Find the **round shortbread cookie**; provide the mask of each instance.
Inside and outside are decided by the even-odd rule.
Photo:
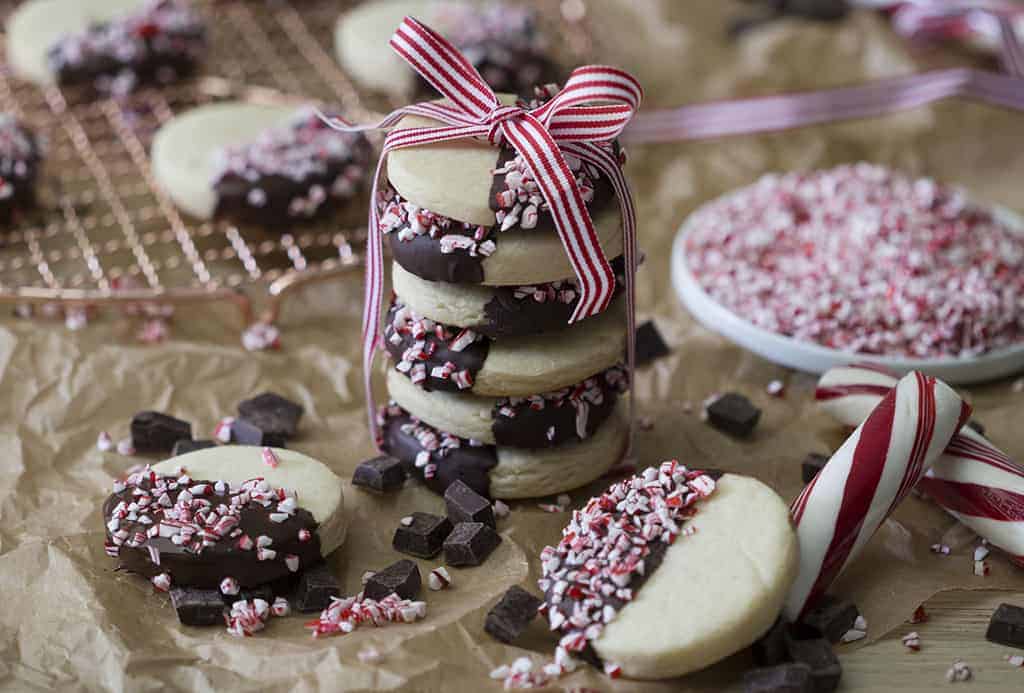
[[[397,298],[384,320],[384,345],[394,362],[393,367],[418,385],[430,390],[463,391],[492,397],[523,397],[570,386],[619,363],[625,350],[625,310],[621,299],[603,313],[558,331],[540,335],[491,340],[468,329],[443,325],[417,315]]]
[[[627,387],[628,380],[623,368],[615,367],[574,385],[552,392],[527,397],[499,398],[460,393],[426,390],[414,384],[406,377],[391,368],[386,375],[389,397],[408,412],[430,425],[463,438],[479,440],[484,443],[526,448],[552,447],[585,439],[591,436],[611,414],[619,396]]]
[[[296,223],[318,217],[355,193],[365,178],[371,148],[364,138],[335,132],[322,123],[314,111],[306,106],[224,102],[195,108],[169,121],[158,130],[152,146],[153,171],[158,182],[179,208],[202,220],[221,215],[237,221],[270,225]]]
[[[725,473],[717,482],[715,493],[698,504],[698,513],[686,523],[695,531],[669,546],[659,567],[647,579],[632,601],[625,605],[592,644],[599,657],[620,666],[625,676],[644,679],[669,678],[700,670],[750,645],[769,629],[778,616],[788,590],[796,576],[798,565],[798,546],[787,506],[771,488],[753,478]]]
[[[384,411],[382,418],[384,450],[411,466],[432,490],[442,494],[453,481],[461,480],[480,494],[495,498],[514,499],[539,497],[568,491],[584,485],[599,477],[620,461],[626,445],[629,430],[628,409],[622,402],[591,437],[581,442],[540,449],[528,449],[486,445],[451,435],[423,423],[392,403]]]
[[[53,83],[56,78],[48,63],[47,54],[51,47],[64,36],[81,31],[93,24],[110,21],[138,9],[145,4],[147,0],[31,0],[20,5],[9,17],[6,28],[7,60],[13,72],[17,77],[43,84]]]
[[[363,3],[340,16],[335,27],[334,38],[335,51],[339,62],[349,76],[363,87],[404,97],[411,95],[416,86],[416,75],[398,54],[393,51],[387,43],[404,17],[411,16],[423,19],[431,4],[431,0],[386,0]]]
[[[245,588],[271,582],[321,560],[344,542],[347,526],[340,478],[317,460],[290,450],[230,445],[198,450],[166,460],[118,482],[104,506],[108,548],[124,569],[149,577],[166,572],[175,584],[214,589],[224,577],[232,577]]]

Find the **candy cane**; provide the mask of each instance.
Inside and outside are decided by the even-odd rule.
[[[952,440],[942,456],[936,461],[919,484],[919,488],[944,509],[979,535],[1008,554],[1012,560],[1024,567],[1024,467],[1018,465],[981,435],[966,426]],[[821,408],[842,424],[856,426],[898,381],[896,375],[879,367],[861,364],[830,369],[821,377],[815,395]]]
[[[947,446],[951,438],[969,417],[970,409],[951,388],[936,379],[913,372],[898,382],[840,448],[792,504],[791,511],[796,524],[801,556],[798,576],[788,595],[784,611],[788,618],[795,620],[821,597],[832,582],[857,556],[874,533]]]

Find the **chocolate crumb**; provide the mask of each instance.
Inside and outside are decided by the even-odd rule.
[[[706,408],[709,424],[722,431],[738,437],[745,437],[750,435],[760,419],[761,410],[754,406],[749,399],[742,395],[735,393],[726,393],[708,404]]]
[[[501,542],[500,536],[490,526],[477,522],[464,522],[456,525],[454,529],[444,542],[445,561],[448,565],[458,567],[480,565]]]
[[[239,418],[246,420],[262,430],[266,434],[287,439],[295,436],[299,420],[304,412],[304,407],[273,392],[266,392],[238,404]]]
[[[839,642],[843,636],[852,628],[860,614],[856,606],[850,602],[838,598],[831,595],[825,595],[816,605],[805,614],[800,623],[815,630],[821,635],[833,643]]]
[[[134,415],[130,425],[132,445],[136,452],[157,453],[166,453],[171,452],[175,444],[182,439],[191,439],[192,435],[190,423],[159,412],[151,411],[143,411]]]
[[[452,523],[473,522],[481,522],[496,530],[496,521],[493,508],[488,500],[460,480],[455,480],[446,490],[444,494],[448,517]]]
[[[393,593],[404,599],[414,599],[419,594],[422,584],[421,576],[417,564],[409,559],[403,559],[375,573],[366,582],[363,592],[365,597],[379,601]]]
[[[402,520],[394,535],[392,545],[396,551],[421,558],[431,558],[441,551],[446,538],[452,531],[452,523],[446,518],[422,512],[415,512]]]
[[[517,639],[526,629],[536,616],[542,600],[518,586],[511,586],[488,613],[484,625],[485,631],[501,642],[510,643]]]
[[[1004,602],[996,609],[991,618],[986,634],[986,639],[992,642],[1013,647],[1024,648],[1024,608]]]
[[[181,624],[192,626],[210,626],[224,623],[224,604],[219,590],[207,590],[178,587],[173,587],[170,591],[172,606],[176,611]]]
[[[402,488],[407,478],[407,472],[402,461],[392,456],[384,455],[361,462],[356,468],[353,475],[352,484],[377,493],[385,493]]]
[[[294,600],[294,608],[301,613],[323,611],[330,603],[332,598],[340,596],[341,592],[336,579],[324,562],[307,568],[302,573],[300,577]]]
[[[749,693],[810,693],[814,690],[812,686],[811,671],[807,665],[798,663],[787,663],[770,667],[760,668],[749,671],[744,675],[744,692]]]
[[[829,460],[828,456],[816,453],[809,453],[803,461],[801,466],[803,483],[807,484],[812,481]]]
[[[635,365],[642,366],[671,352],[653,321],[646,321],[636,329],[635,342]]]

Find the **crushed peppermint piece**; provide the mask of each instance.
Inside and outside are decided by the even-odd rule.
[[[931,552],[934,553],[944,555],[950,555],[951,549],[948,545],[944,544],[936,543],[931,546]]]
[[[448,589],[451,585],[451,576],[448,570],[444,566],[439,566],[431,571],[428,577],[428,586],[431,591],[438,591]]]
[[[909,650],[913,652],[918,652],[921,648],[921,640],[919,634],[915,631],[907,634],[902,637],[902,644]]]
[[[1007,655],[1003,658],[1012,666],[1020,668],[1024,668],[1024,655]]]
[[[865,630],[856,628],[851,628],[840,637],[840,643],[850,643],[858,641],[866,637],[867,634]]]
[[[926,611],[923,605],[919,605],[915,610],[913,614],[908,622],[911,624],[918,624],[923,623],[928,621],[928,616]]]
[[[233,603],[229,614],[226,618],[227,624],[227,632],[236,637],[248,637],[263,629],[271,609],[269,604],[264,599],[256,598],[251,600],[240,600]]]
[[[710,202],[691,216],[686,246],[688,267],[711,298],[757,326],[792,338],[850,352],[926,358],[976,356],[1024,341],[1024,236],[1002,222],[992,210],[969,202],[963,193],[925,178],[915,180],[877,165],[862,163],[818,171],[765,176],[755,184]]]
[[[241,340],[244,348],[248,351],[278,350],[281,346],[279,329],[271,324],[258,322],[251,325],[243,332]]]
[[[278,596],[274,600],[270,607],[272,615],[279,617],[283,617],[289,615],[291,611],[291,608],[288,600],[283,597]]]
[[[228,443],[231,441],[232,433],[232,427],[235,421],[235,417],[226,417],[220,420],[214,429],[213,434],[214,439],[222,443]]]
[[[240,588],[239,583],[233,577],[225,577],[221,582],[219,588],[221,593],[225,595],[231,596],[238,595]]]
[[[961,659],[955,659],[952,666],[946,673],[946,681],[952,683],[969,681],[972,677],[972,672],[968,665]]]
[[[379,661],[382,655],[376,647],[369,645],[360,650],[357,654],[358,661],[365,663],[373,663]]]
[[[132,443],[131,438],[125,438],[118,441],[116,448],[118,454],[126,456],[135,455],[136,451]]]
[[[412,623],[425,617],[426,613],[426,602],[401,599],[397,594],[391,594],[378,601],[365,597],[360,593],[357,597],[333,598],[331,604],[315,619],[307,623],[307,627],[312,629],[314,638],[324,635],[350,633],[363,624],[370,624],[379,627],[392,623]]]
[[[497,518],[504,518],[508,516],[511,511],[509,506],[504,502],[500,500],[494,500],[493,507],[494,513]]]
[[[99,451],[104,452],[111,450],[114,446],[111,436],[106,431],[101,431],[98,436],[96,446]]]
[[[766,387],[767,394],[776,397],[782,397],[785,393],[785,386],[783,382],[779,380],[771,380]]]
[[[279,465],[280,461],[272,449],[268,447],[262,447],[261,456],[264,464],[275,470]]]
[[[159,573],[151,578],[151,582],[157,591],[165,592],[169,591],[172,583],[171,576],[167,573]]]
[[[858,630],[867,631],[868,626],[865,617],[862,615],[858,614],[853,624],[853,628]]]
[[[984,577],[989,575],[990,571],[990,566],[987,560],[981,560],[979,561],[974,561],[974,569],[973,571],[975,576]]]
[[[412,525],[415,521],[414,517],[410,515],[411,516],[405,516],[400,519],[400,524],[403,526],[408,527]]]
[[[990,549],[984,545],[978,545],[974,550],[974,558],[975,562],[982,561],[986,559],[990,553]]]

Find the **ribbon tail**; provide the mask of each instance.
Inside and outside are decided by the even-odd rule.
[[[365,267],[362,344],[362,360],[364,380],[364,391],[367,409],[369,429],[378,448],[382,438],[377,423],[376,405],[372,387],[372,368],[376,351],[380,338],[380,317],[383,289],[383,260],[382,237],[380,232],[377,207],[379,182],[383,173],[386,154],[382,154],[378,161],[372,184],[366,253],[366,269]]]

